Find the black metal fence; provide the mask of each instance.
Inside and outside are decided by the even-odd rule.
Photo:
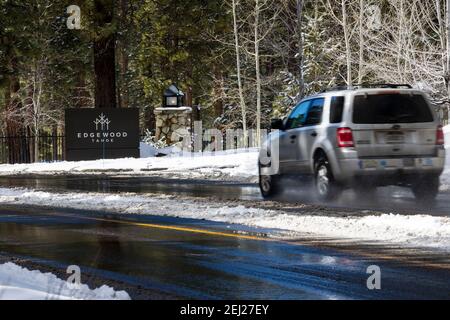
[[[61,161],[65,159],[65,147],[64,145],[65,141],[64,136],[56,135],[41,135],[37,136],[0,136],[0,163],[25,163],[40,162]]]
[[[0,136],[0,164],[13,163],[25,163],[42,162],[63,161],[66,159],[65,154],[65,136],[61,135],[40,135],[38,136]],[[227,135],[225,134],[217,137],[209,135],[204,130],[201,142],[201,147],[202,151],[216,151],[239,147],[242,142],[236,137],[229,137],[231,141],[227,141]],[[249,141],[249,146],[254,146],[254,142],[250,134]],[[194,148],[194,134],[192,134],[191,141]],[[143,141],[146,135],[140,135],[140,141]]]

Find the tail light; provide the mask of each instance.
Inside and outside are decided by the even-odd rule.
[[[349,128],[338,128],[337,131],[337,143],[338,147],[342,148],[343,147],[354,147],[353,137],[352,130]]]
[[[444,145],[444,135],[443,128],[440,124],[440,126],[438,126],[436,133],[436,145]]]

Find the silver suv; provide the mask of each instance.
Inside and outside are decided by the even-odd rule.
[[[314,177],[315,187],[320,198],[324,200],[332,200],[345,188],[353,188],[358,191],[370,191],[379,186],[396,185],[410,187],[417,199],[427,201],[433,200],[439,192],[439,178],[444,169],[445,155],[443,130],[436,113],[425,94],[406,85],[383,84],[370,87],[359,86],[354,88],[336,89],[303,99],[285,119],[272,120],[272,129],[278,129],[269,135],[260,153],[259,162],[260,189],[265,198],[275,195],[280,189],[280,176],[285,175],[308,175]]]

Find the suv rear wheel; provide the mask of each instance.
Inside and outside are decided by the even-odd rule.
[[[438,176],[433,176],[429,177],[420,178],[417,182],[413,184],[412,189],[414,195],[416,199],[422,202],[430,202],[434,201],[437,196],[439,192],[440,180]]]
[[[261,167],[259,167],[259,185],[261,193],[263,197],[263,198],[268,199],[273,197],[280,193],[281,188],[280,183],[280,176],[278,175],[262,175],[261,172]]]
[[[315,168],[315,185],[316,191],[320,199],[323,200],[328,201],[336,199],[341,193],[341,187],[337,183],[334,178],[331,167],[327,158],[325,155],[320,155],[318,159],[316,160],[314,168]]]

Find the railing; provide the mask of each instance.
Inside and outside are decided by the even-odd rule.
[[[37,136],[0,136],[0,164],[6,164],[42,162],[64,161],[66,159],[65,154],[65,136],[61,135],[41,135]],[[210,150],[212,151],[225,150],[230,147],[226,138],[226,134],[220,137],[216,143],[214,136],[208,136],[205,130],[200,138],[202,151]],[[233,148],[239,147],[239,143],[237,138],[233,138],[231,142]],[[144,141],[145,135],[140,135],[140,141]],[[191,139],[195,138],[193,133]]]
[[[64,136],[54,135],[42,135],[38,136],[0,136],[0,163],[22,163],[60,161],[65,159],[64,145],[65,141]]]
[[[65,136],[61,135],[40,135],[38,136],[0,136],[0,164],[12,163],[23,163],[44,162],[63,161],[66,159],[65,154]],[[145,136],[141,136],[141,142],[144,137]]]

